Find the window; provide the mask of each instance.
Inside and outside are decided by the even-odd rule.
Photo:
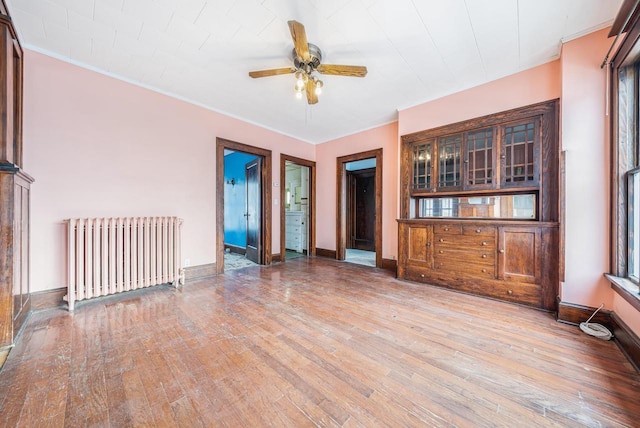
[[[535,220],[537,210],[535,194],[520,194],[516,195],[505,195],[485,197],[448,197],[416,198],[417,212],[416,218],[430,218],[434,217],[480,219],[502,219]]]
[[[636,285],[626,290],[637,294],[640,275],[640,120],[640,21],[636,21],[627,34],[611,63],[612,75],[613,112],[612,140],[611,214],[612,224],[611,273],[617,277],[622,278]]]

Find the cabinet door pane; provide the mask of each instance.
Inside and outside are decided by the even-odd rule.
[[[538,163],[537,159],[537,125],[535,120],[530,122],[509,126],[503,127],[503,151],[504,165],[503,184],[510,185],[531,185],[538,182],[536,167]]]
[[[493,182],[493,129],[474,131],[467,134],[466,157],[468,165],[466,187],[489,187]]]
[[[438,155],[438,188],[457,187],[461,186],[461,157],[462,135],[453,135],[455,136],[446,137],[439,140]]]
[[[432,188],[432,143],[420,145],[415,147],[413,153],[413,189],[428,189]]]

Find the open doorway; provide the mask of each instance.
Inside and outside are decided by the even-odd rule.
[[[281,154],[280,171],[281,199],[281,237],[280,254],[282,260],[315,255],[315,197],[314,193],[315,185],[315,162]]]
[[[216,270],[218,274],[225,271],[225,264],[227,261],[230,267],[244,267],[253,264],[271,264],[271,151],[218,138],[216,150],[216,187],[217,191],[216,242]]]
[[[337,205],[336,258],[340,260],[377,267],[382,267],[382,256],[381,252],[382,242],[382,149],[370,151],[337,158],[337,169],[338,173],[337,188],[338,201]]]

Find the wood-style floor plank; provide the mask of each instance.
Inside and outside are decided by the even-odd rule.
[[[267,267],[246,268],[177,289],[163,286],[77,304],[74,315],[60,309],[35,313],[29,320],[0,373],[0,426],[41,426],[272,427],[474,426],[533,427],[597,426],[632,427],[640,420],[640,378],[613,342],[605,342],[582,333],[578,328],[554,322],[553,315],[525,307],[398,280],[385,271],[319,258],[301,258]]]

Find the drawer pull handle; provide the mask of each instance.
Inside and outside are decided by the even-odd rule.
[[[487,255],[486,254],[482,254],[482,258],[487,258]]]
[[[476,231],[475,229],[476,233],[480,233],[481,231],[481,229],[476,229]]]
[[[486,246],[489,244],[485,241],[483,241],[482,244],[482,246]]]
[[[504,249],[500,249],[499,252],[500,254],[504,254],[505,252],[505,250]]]
[[[444,231],[449,231],[449,227],[444,227]]]
[[[439,250],[439,253],[442,254],[445,252],[443,250]]]
[[[423,274],[421,274],[420,277],[423,278],[426,276]]]
[[[444,240],[445,239],[441,238],[440,237],[439,242],[444,242]]]
[[[512,290],[508,290],[507,292],[510,296],[511,294],[512,296],[513,292]]]
[[[427,242],[426,245],[428,247],[432,246],[431,245],[431,242]]]
[[[487,273],[487,269],[483,268],[482,271],[483,273]]]

